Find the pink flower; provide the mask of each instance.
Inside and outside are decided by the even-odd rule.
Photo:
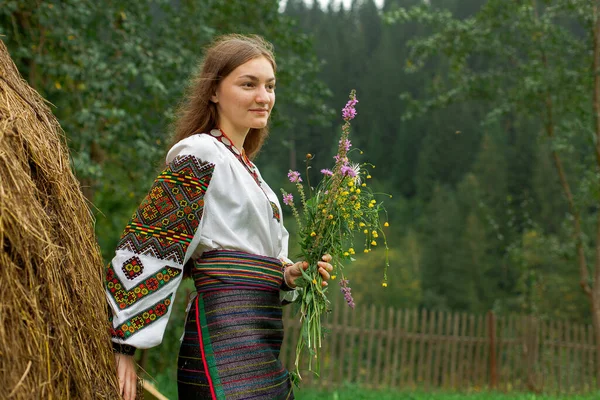
[[[352,167],[345,165],[343,167],[342,165],[340,172],[341,170],[342,175],[345,176],[356,177],[356,172]]]
[[[344,148],[347,153],[352,145],[350,140],[348,139],[340,139],[340,140],[339,144],[343,146]]]
[[[340,279],[339,283],[341,287],[341,292],[342,292],[347,303],[351,308],[355,308],[355,304],[353,298],[351,294],[351,289],[352,288],[348,287],[349,280],[345,279]]]
[[[345,166],[348,162],[348,158],[347,157],[343,157],[342,159],[341,157],[341,160]],[[336,163],[340,161],[340,155],[335,155],[334,158],[336,161]]]
[[[300,173],[296,171],[291,171],[288,173],[288,177],[291,183],[297,183],[302,182],[302,180],[300,176]]]
[[[325,175],[328,176],[332,176],[333,174],[333,172],[331,170],[327,169],[322,169],[320,172]]]
[[[358,100],[354,99],[350,99],[345,106],[342,111],[342,116],[344,120],[348,121],[354,118],[357,114],[357,113],[354,107],[355,107],[356,103],[358,103]]]
[[[286,205],[291,206],[293,203],[293,195],[291,194],[287,194],[283,195],[283,203]]]

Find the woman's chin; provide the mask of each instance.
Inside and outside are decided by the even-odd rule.
[[[252,124],[251,127],[253,129],[260,129],[265,128],[268,124],[268,120],[264,120],[266,121],[258,121]]]

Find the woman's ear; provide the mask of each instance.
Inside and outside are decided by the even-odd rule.
[[[216,93],[212,95],[210,99],[211,101],[212,102],[216,104],[217,102],[218,104],[218,98],[216,94]]]

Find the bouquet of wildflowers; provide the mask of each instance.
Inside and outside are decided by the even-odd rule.
[[[322,169],[323,178],[313,190],[308,184],[309,196],[307,200],[300,172],[290,171],[288,175],[291,182],[296,184],[301,203],[302,215],[294,203],[293,195],[283,191],[283,203],[290,207],[297,222],[302,256],[309,263],[309,267],[296,281],[300,295],[296,301],[299,305],[301,326],[301,333],[297,344],[295,364],[296,370],[293,374],[296,382],[301,379],[299,371],[299,361],[303,349],[307,348],[310,354],[309,369],[317,374],[319,370],[319,355],[322,337],[321,320],[330,305],[326,295],[328,287],[321,287],[322,279],[318,271],[317,263],[325,253],[331,254],[333,258],[332,264],[334,268],[331,278],[333,280],[339,275],[339,283],[348,306],[355,308],[348,279],[343,275],[343,262],[352,261],[355,254],[354,241],[358,238],[363,244],[363,252],[368,253],[381,243],[385,246],[386,257],[382,286],[387,287],[388,247],[383,228],[389,226],[387,220],[382,226],[380,216],[385,210],[381,203],[377,201],[367,182],[371,177],[369,170],[376,167],[371,164],[352,164],[349,157],[353,151],[349,137],[351,120],[356,116],[356,94],[354,90],[350,93],[350,99],[342,111],[344,122],[335,164],[332,170]],[[312,157],[307,155],[307,172]],[[315,367],[313,370],[313,359],[315,359]]]

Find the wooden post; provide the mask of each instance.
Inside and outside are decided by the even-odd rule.
[[[366,363],[365,376],[360,381],[361,384],[370,388],[372,388],[372,384],[371,380],[373,365],[373,344],[376,333],[377,320],[378,308],[373,304],[370,311],[370,320],[369,327],[367,333],[368,337],[366,355]]]
[[[427,329],[427,316],[428,314],[426,309],[423,309],[421,313],[420,327],[418,328],[419,336],[418,364],[417,371],[417,384],[421,385],[423,384],[425,364],[425,345]]]
[[[394,316],[398,314],[392,307],[388,307],[388,324],[386,333],[385,350],[385,356],[383,368],[383,373],[381,379],[377,382],[379,382],[381,387],[390,387],[393,371],[391,371],[392,354],[395,349],[393,341],[394,337]]]
[[[342,384],[345,380],[344,368],[346,362],[345,357],[347,353],[349,353],[348,349],[354,347],[353,336],[350,337],[351,346],[347,346],[347,336],[355,329],[354,324],[348,324],[348,315],[350,311],[350,307],[343,302],[338,306],[343,307],[342,316],[342,329],[340,333],[341,337],[340,350],[337,357],[334,360],[334,365],[337,361],[337,375],[332,375],[331,379],[335,381],[336,384]]]
[[[498,384],[497,373],[496,348],[496,318],[493,312],[489,311],[487,316],[488,321],[489,343],[489,358],[490,368],[489,367],[490,374],[489,381],[491,389],[496,389]]]
[[[452,367],[450,353],[451,355],[451,339],[452,317],[452,312],[446,312],[446,329],[444,334],[445,340],[445,353],[442,359],[443,360],[442,379],[442,386],[446,389],[451,386],[450,374],[451,374]]]
[[[399,358],[401,357],[400,342],[401,336],[403,336],[402,330],[403,328],[402,324],[403,310],[397,309],[396,324],[392,336],[394,339],[394,355],[392,359],[393,361],[390,373],[390,388],[396,388],[398,383],[400,371],[398,366],[399,362]],[[404,311],[405,315],[407,313],[405,309]],[[402,341],[405,342],[405,340]]]

